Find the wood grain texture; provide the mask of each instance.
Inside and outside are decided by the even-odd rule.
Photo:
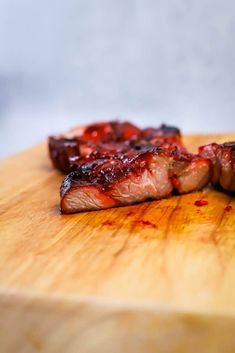
[[[209,190],[159,201],[148,202],[132,206],[66,216],[60,215],[58,190],[63,176],[52,168],[47,157],[46,145],[44,144],[0,162],[0,353],[22,353],[41,352],[45,353],[114,352],[153,352],[166,353],[170,352],[235,353],[235,198],[217,191]],[[212,141],[221,142],[235,139],[235,135],[185,136],[186,143],[194,152],[198,146]],[[208,200],[208,206],[196,207],[193,202],[202,198]],[[224,210],[227,205],[234,206],[230,213]]]

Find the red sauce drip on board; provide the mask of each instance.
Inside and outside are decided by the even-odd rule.
[[[156,225],[153,223],[149,221],[145,220],[139,220],[141,221],[137,221],[135,222],[141,225],[146,226],[148,226],[154,228],[156,228]]]
[[[110,226],[114,225],[114,223],[116,222],[107,220],[103,222],[102,221],[102,225],[105,225]]]
[[[230,205],[228,205],[223,209],[227,212],[231,212],[233,209],[234,208]]]
[[[196,200],[194,204],[194,205],[199,207],[208,205],[208,201],[206,200]]]

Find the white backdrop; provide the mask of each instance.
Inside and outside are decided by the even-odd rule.
[[[235,131],[235,2],[231,0],[62,0],[0,0],[0,156],[5,156],[41,140],[48,134],[60,131],[79,123],[115,117],[131,120],[142,125],[157,125],[163,122],[180,126],[184,132]]]

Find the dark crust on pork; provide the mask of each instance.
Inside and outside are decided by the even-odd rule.
[[[137,145],[144,145],[148,144],[157,145],[166,142],[182,146],[180,133],[179,129],[162,124],[158,129],[148,128],[142,130],[130,123],[126,122],[113,121],[108,123],[99,123],[90,125],[83,129],[82,134],[68,138],[62,135],[54,136],[49,136],[49,154],[54,167],[65,173],[67,173],[75,169],[77,165],[76,163],[80,158],[96,152],[104,154],[108,152],[109,153],[125,152],[129,149],[138,149]]]
[[[188,152],[183,146],[179,129],[163,125],[156,129],[152,128],[140,129],[134,125],[127,122],[114,121],[105,123],[99,123],[71,130],[67,134],[49,137],[49,153],[54,166],[61,171],[70,173],[64,180],[61,186],[61,213],[67,213],[113,207],[143,201],[149,198],[159,198],[168,197],[172,192],[183,193],[199,190],[210,182],[217,187],[222,187],[225,191],[235,192],[235,142],[229,142],[222,144],[213,143],[199,148],[199,155],[194,155]]]
[[[73,157],[77,157],[79,154],[79,145],[78,141],[74,138],[62,138],[58,139],[55,137],[51,136],[50,138],[49,136],[49,155],[53,165],[55,168],[60,170],[64,173],[69,172],[70,170],[70,158]]]
[[[181,133],[179,129],[175,127],[170,126],[163,124],[158,128],[146,128],[142,130],[142,135],[143,139],[149,140],[153,139],[157,137],[169,137],[177,139],[180,139],[181,137]]]
[[[94,155],[94,158],[91,156],[83,160],[84,163],[81,163],[76,170],[70,173],[65,179],[61,187],[61,198],[65,194],[69,187],[73,186],[90,185],[98,186],[100,189],[105,190],[109,189],[113,183],[118,182],[130,175],[139,175],[147,168],[154,155],[161,155],[165,157],[171,157],[176,161],[182,161],[190,163],[194,159],[198,159],[198,157],[179,149],[175,146],[171,146],[171,148],[166,148],[159,146],[143,146],[137,151],[130,151],[127,153],[121,153],[114,155]]]

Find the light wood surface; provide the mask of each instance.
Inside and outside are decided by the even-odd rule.
[[[181,353],[235,353],[235,198],[221,192],[209,190],[159,201],[101,211],[62,216],[59,211],[59,187],[63,176],[53,170],[47,157],[46,145],[43,144],[0,162],[0,353],[31,353],[36,352],[51,353],[138,352]],[[185,136],[185,143],[195,152],[197,146],[213,141],[222,142],[235,139],[235,135]],[[208,206],[196,207],[193,202],[202,198],[208,200]],[[234,206],[230,213],[224,209],[228,205]]]

